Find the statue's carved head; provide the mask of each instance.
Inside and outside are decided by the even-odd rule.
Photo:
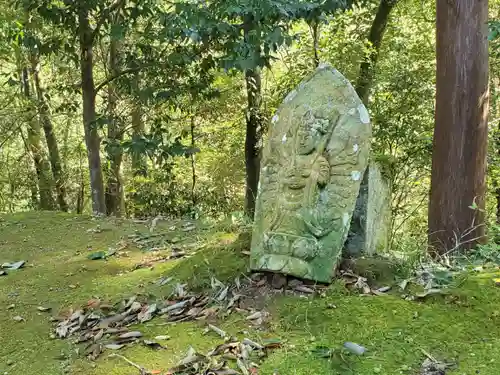
[[[328,119],[320,118],[315,117],[311,110],[308,110],[304,116],[301,125],[300,123],[296,133],[297,141],[297,151],[299,155],[307,155],[313,152],[319,144],[323,136],[327,133],[330,123]]]

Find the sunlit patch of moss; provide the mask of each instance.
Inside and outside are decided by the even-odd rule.
[[[0,278],[0,339],[3,344],[0,348],[0,373],[49,374],[59,373],[67,361],[56,359],[63,351],[65,355],[73,353],[68,341],[50,339],[52,325],[49,321],[50,314],[38,312],[37,306],[52,306],[54,314],[72,307],[79,307],[95,296],[114,303],[135,293],[152,294],[160,297],[170,293],[170,285],[160,286],[156,283],[163,276],[173,276],[172,283],[189,281],[196,284],[196,278],[206,277],[197,284],[206,286],[209,274],[224,280],[246,263],[241,257],[237,262],[231,257],[233,249],[228,243],[236,236],[203,229],[177,233],[184,238],[183,244],[192,245],[188,250],[196,252],[192,258],[156,263],[153,267],[134,270],[134,266],[144,258],[145,254],[133,246],[129,250],[129,257],[112,257],[107,260],[88,260],[87,255],[94,251],[106,250],[136,230],[148,232],[146,225],[119,220],[96,220],[88,217],[57,213],[25,213],[3,217],[0,221],[0,263],[22,259],[28,262],[23,270],[9,272],[8,276]],[[196,276],[192,269],[205,258],[207,259]],[[26,321],[17,323],[13,320],[13,316],[22,316]],[[171,226],[167,223],[161,223],[157,229],[162,230]],[[185,331],[182,327],[178,329],[178,337]],[[13,303],[15,308],[6,310]],[[186,345],[179,343],[179,349]],[[130,373],[130,368],[122,373]],[[91,229],[100,229],[94,233]]]

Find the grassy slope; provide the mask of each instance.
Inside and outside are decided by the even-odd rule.
[[[97,222],[88,218],[61,214],[31,213],[0,218],[0,263],[22,259],[28,260],[30,266],[0,279],[0,373],[32,375],[61,373],[68,362],[54,358],[62,353],[72,353],[68,342],[49,339],[50,330],[49,315],[35,310],[38,305],[51,306],[56,311],[80,305],[96,295],[113,302],[137,292],[165,294],[164,290],[152,283],[160,277],[168,275],[196,286],[205,286],[212,274],[226,280],[245,270],[247,260],[236,251],[237,247],[229,244],[236,236],[212,230],[201,230],[184,234],[186,243],[201,248],[193,258],[158,264],[153,270],[147,269],[125,272],[144,257],[140,251],[131,249],[130,258],[113,258],[108,261],[88,261],[85,256],[91,251],[104,250],[135,229],[145,230],[144,226],[139,226],[124,222],[101,221],[102,233],[88,233],[87,229],[96,227]],[[415,374],[423,358],[421,348],[439,358],[457,359],[460,367],[452,374],[500,374],[500,289],[491,286],[491,275],[483,275],[470,280],[454,293],[459,304],[436,301],[423,304],[404,301],[397,296],[365,297],[350,295],[338,283],[333,286],[326,297],[310,300],[291,297],[277,297],[268,303],[273,319],[270,331],[264,334],[288,340],[286,349],[274,352],[262,367],[262,374],[272,374],[276,369],[280,375],[334,374],[333,364],[310,355],[308,350],[316,345],[339,346],[346,340],[361,343],[369,349],[368,356],[350,363],[354,374]],[[137,346],[122,352],[129,358],[151,369],[166,368],[177,361],[190,344],[203,351],[219,342],[214,337],[201,335],[202,330],[197,324],[183,323],[173,326],[162,325],[161,319],[155,319],[139,329],[151,336],[166,334],[172,336],[167,351],[157,352]],[[104,355],[95,365],[74,357],[69,368],[72,374],[117,375],[132,374],[136,370],[114,359],[109,359]],[[219,324],[234,335],[241,329],[248,329],[242,320],[235,317]],[[24,317],[26,322],[16,323],[11,318],[17,315]],[[259,332],[250,332],[253,338],[258,337]],[[15,304],[15,309],[7,310],[10,304]],[[333,303],[337,309],[327,308]]]

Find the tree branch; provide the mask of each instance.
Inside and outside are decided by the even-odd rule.
[[[135,67],[137,68],[133,68],[125,69],[117,74],[113,75],[106,79],[96,86],[94,93],[95,96],[96,94],[106,86],[117,79],[127,74],[139,72],[143,67]]]
[[[102,26],[106,21],[110,14],[125,4],[126,0],[117,0],[108,8],[104,9],[100,16],[92,33],[91,40],[94,41]]]

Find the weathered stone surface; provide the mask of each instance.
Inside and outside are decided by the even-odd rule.
[[[391,196],[391,188],[386,178],[384,177],[380,167],[376,162],[371,162],[365,173],[357,200],[344,250],[344,256],[351,257],[357,257],[367,255],[372,255],[387,249],[388,244],[391,216],[390,202]]]
[[[363,174],[366,168],[370,146],[371,128],[368,113],[349,82],[335,69],[322,65],[287,96],[271,122],[269,138],[264,148],[251,251],[251,269],[278,272],[321,282],[330,282],[339,260],[348,231]]]

